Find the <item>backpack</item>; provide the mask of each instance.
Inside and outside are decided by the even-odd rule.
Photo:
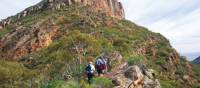
[[[101,58],[98,58],[96,61],[96,65],[99,66],[103,63],[102,62]]]
[[[96,62],[96,68],[102,70],[106,69],[106,64],[102,59],[98,59]]]
[[[89,65],[87,65],[85,70],[86,70],[87,73],[92,73],[92,67]]]
[[[104,63],[105,64],[101,64],[100,67],[101,70],[105,70],[106,68],[106,64]]]

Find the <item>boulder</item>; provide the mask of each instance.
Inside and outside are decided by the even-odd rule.
[[[158,80],[158,79],[153,80],[149,78],[146,76],[145,75],[144,82],[144,87],[142,88],[161,88],[161,86]]]
[[[154,72],[154,70],[150,69],[146,68],[148,69],[145,69],[136,65],[132,66],[131,66],[126,69],[125,69],[124,73],[123,73],[116,75],[115,79],[116,80],[112,83],[119,84],[114,87],[115,88],[128,88],[130,85],[130,87],[139,88],[161,88],[161,87],[160,83],[158,79],[155,79],[154,75],[152,74],[156,74]]]
[[[121,85],[114,85],[116,86],[112,88],[128,88],[129,84],[131,84],[132,80],[129,79],[125,77],[123,73],[121,74],[116,75],[115,80],[117,80],[117,82]]]
[[[121,82],[117,79],[113,79],[112,82],[114,85],[115,86],[120,86],[121,84]]]
[[[135,80],[143,78],[144,76],[141,71],[139,67],[135,65],[136,66],[132,66],[127,69],[124,74],[125,76],[126,77],[132,80]]]

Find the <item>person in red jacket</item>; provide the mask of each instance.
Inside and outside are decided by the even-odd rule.
[[[102,76],[102,75],[106,69],[107,67],[107,62],[106,61],[103,57],[99,57],[96,61],[96,65],[95,66],[97,70],[98,76]]]

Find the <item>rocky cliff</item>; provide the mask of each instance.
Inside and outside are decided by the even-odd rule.
[[[123,7],[121,5],[117,0],[44,0],[36,5],[28,8],[14,16],[9,17],[1,22],[0,39],[0,88],[36,88],[40,87],[47,88],[54,88],[62,86],[66,88],[121,88],[129,86],[132,83],[139,88],[143,87],[148,88],[157,88],[161,87],[166,88],[199,88],[199,76],[200,72],[193,65],[178,54],[175,49],[172,48],[168,40],[160,34],[151,32],[147,29],[124,19]],[[103,55],[108,58],[108,72],[104,78],[100,77],[94,78],[94,85],[88,85],[84,73],[84,68],[88,61],[95,61],[96,58]]]
[[[10,17],[1,21],[0,24],[0,30],[4,28],[7,25],[13,22],[15,21],[13,20],[19,19],[26,16],[34,13],[40,11],[48,9],[57,10],[61,8],[61,7],[68,6],[73,4],[80,5],[87,5],[91,6],[91,8],[92,10],[97,12],[100,11],[105,13],[109,16],[111,16],[119,19],[123,19],[124,17],[124,12],[122,4],[116,0],[44,0],[42,1],[38,4],[29,8],[26,9],[20,13],[19,12],[16,16]]]
[[[5,57],[13,60],[17,58],[25,55],[38,50],[40,48],[47,46],[51,43],[52,39],[52,37],[54,37],[57,31],[57,28],[52,24],[51,23],[47,30],[47,27],[41,28],[43,21],[41,21],[36,24],[32,25],[31,29],[34,29],[32,30],[26,30],[30,28],[27,28],[22,26],[15,27],[17,28],[14,29],[19,31],[12,32],[8,35],[4,36],[5,37],[0,38],[0,50],[5,53],[0,57]],[[2,29],[8,25],[13,23],[17,20],[23,19],[23,17],[25,17],[41,11],[50,9],[51,10],[59,10],[60,8],[74,4],[75,5],[80,5],[91,6],[90,11],[98,12],[99,11],[106,14],[108,16],[110,16],[119,19],[123,19],[124,17],[123,7],[122,7],[121,3],[116,0],[99,0],[101,1],[95,0],[45,0],[34,6],[33,6],[23,11],[15,16],[11,17],[8,18],[0,22],[0,28]],[[22,23],[20,22],[16,23],[18,24],[15,23],[15,25],[19,25]],[[15,43],[13,43],[13,40],[15,40]],[[31,42],[26,42],[29,40]],[[86,13],[89,14],[91,13]],[[46,30],[41,30],[44,29]]]

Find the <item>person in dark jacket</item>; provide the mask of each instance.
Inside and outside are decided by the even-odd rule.
[[[91,84],[92,82],[93,76],[94,78],[95,71],[95,67],[92,62],[89,62],[88,65],[87,64],[85,71],[86,69],[86,73],[88,78],[88,83]]]

